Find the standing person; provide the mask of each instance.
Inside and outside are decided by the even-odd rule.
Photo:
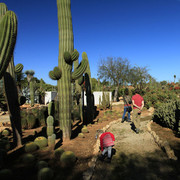
[[[133,110],[132,121],[135,127],[133,128],[135,128],[135,132],[138,134],[140,131],[140,120],[141,112],[144,106],[144,101],[143,97],[138,93],[140,93],[139,89],[135,89],[135,95],[133,96],[132,97]]]
[[[105,132],[102,130],[98,130],[96,137],[97,139],[97,135],[100,135],[100,148],[102,152],[101,157],[100,155],[100,160],[104,161],[102,160],[104,160],[106,156],[105,155],[107,152],[107,162],[111,163],[109,162],[111,162],[112,152],[112,148],[114,145],[115,138],[113,134],[109,132]]]
[[[130,96],[129,95],[129,91],[127,87],[124,91],[123,99],[124,103],[124,112],[122,118],[122,122],[121,120],[122,124],[125,120],[125,116],[127,111],[128,113],[128,117],[127,122],[130,122],[131,121],[130,117],[130,113],[132,109],[131,107],[132,101]]]

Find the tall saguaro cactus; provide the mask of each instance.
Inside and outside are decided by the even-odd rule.
[[[87,66],[87,60],[83,59],[78,67],[72,73],[72,69],[73,61],[77,60],[79,56],[79,53],[74,48],[73,28],[72,27],[71,6],[71,1],[69,0],[57,0],[58,17],[59,39],[59,51],[58,66],[61,71],[62,75],[60,79],[58,78],[54,78],[56,77],[55,68],[54,71],[50,73],[51,78],[54,79],[59,79],[58,82],[58,87],[59,105],[59,109],[60,127],[63,133],[63,140],[69,140],[71,136],[71,121],[72,101],[72,97],[71,84],[72,80],[74,80],[80,77],[84,72]]]
[[[3,76],[4,80],[4,85],[7,103],[10,117],[11,125],[12,125],[13,133],[14,144],[18,146],[22,145],[21,138],[20,110],[19,106],[17,89],[14,76],[14,68],[13,53],[16,42],[17,32],[17,19],[15,13],[12,11],[7,11],[7,7],[4,3],[0,3],[0,80]],[[6,71],[8,67],[8,71],[6,73]],[[9,62],[11,61],[12,63]]]

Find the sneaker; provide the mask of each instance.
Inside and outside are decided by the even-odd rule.
[[[99,160],[104,161],[105,157],[105,156],[101,154],[99,157]]]
[[[122,119],[121,123],[122,123],[126,120]]]

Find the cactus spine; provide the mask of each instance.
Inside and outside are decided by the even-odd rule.
[[[72,62],[76,60],[78,58],[78,54],[76,50],[74,52],[74,47],[73,30],[72,26],[71,7],[71,1],[69,0],[57,0],[58,17],[59,37],[59,51],[58,66],[61,70],[62,72],[62,76],[58,81],[58,87],[59,105],[59,109],[60,127],[63,133],[63,140],[67,139],[68,140],[70,139],[71,135],[71,120],[72,100],[71,83],[72,79],[76,79],[81,76],[84,72],[87,66],[87,60],[82,60],[81,64],[72,74]]]
[[[21,122],[20,115],[20,111],[18,99],[18,94],[15,79],[13,53],[16,42],[17,32],[17,18],[14,12],[13,11],[9,11],[8,12],[7,7],[4,3],[0,3],[0,35],[1,33],[0,40],[0,80],[3,76],[4,80],[4,85],[6,97],[10,119],[13,131],[13,140],[15,145],[19,146],[22,144],[21,139],[21,127],[20,120]],[[6,71],[8,67],[8,72],[6,72]]]

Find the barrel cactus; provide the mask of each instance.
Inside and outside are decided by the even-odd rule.
[[[38,180],[52,180],[54,176],[53,170],[52,169],[48,167],[43,167],[45,168],[40,169],[38,173]]]
[[[61,165],[64,167],[69,167],[74,165],[76,161],[76,157],[74,153],[71,151],[66,151],[61,155],[60,159]]]
[[[48,167],[48,163],[46,161],[40,160],[42,161],[38,161],[36,164],[36,168],[39,170],[43,168]]]
[[[25,152],[30,153],[38,149],[38,147],[36,143],[34,142],[29,142],[25,144],[24,148]]]
[[[34,140],[34,141],[40,149],[46,147],[48,145],[48,141],[47,138],[46,138],[42,136],[38,137]]]
[[[60,148],[58,148],[54,151],[54,155],[55,159],[58,159],[59,160],[62,154],[65,152],[64,149]]]

